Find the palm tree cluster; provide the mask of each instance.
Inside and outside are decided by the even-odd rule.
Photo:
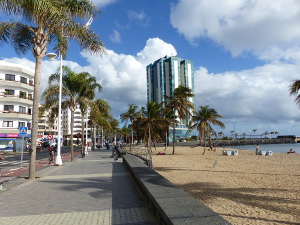
[[[195,111],[194,104],[189,100],[194,96],[190,88],[180,86],[175,89],[172,96],[165,96],[166,100],[163,103],[149,102],[146,107],[141,107],[138,112],[138,106],[133,104],[129,105],[129,110],[121,115],[122,122],[130,120],[131,124],[130,126],[131,132],[135,131],[142,140],[147,143],[147,144],[151,151],[152,143],[163,141],[164,136],[166,139],[169,135],[169,127],[173,128],[173,155],[175,152],[175,130],[176,124],[190,116],[191,120],[190,129],[197,128],[199,131],[201,145],[208,136],[210,141],[212,135],[217,135],[213,128],[215,126],[225,127],[224,124],[217,119],[222,117],[216,111],[208,106],[200,106],[200,111]],[[167,140],[166,145],[167,147]]]
[[[106,138],[114,139],[116,143],[116,133],[124,133],[123,130],[119,129],[119,121],[111,116],[110,113],[111,107],[104,99],[98,99],[94,100],[96,92],[102,89],[101,85],[97,83],[96,79],[87,72],[75,73],[68,66],[63,66],[62,87],[62,109],[68,108],[71,112],[70,130],[71,132],[70,138],[71,152],[71,161],[73,161],[74,135],[73,131],[74,125],[74,116],[75,110],[79,108],[82,116],[81,133],[81,152],[82,154],[87,143],[86,142],[87,138],[84,137],[84,129],[85,125],[84,122],[85,116],[87,116],[89,125],[92,129],[91,135],[93,145],[95,142],[95,138],[97,132],[98,136],[102,135],[102,140],[106,135]],[[47,110],[50,112],[50,121],[54,122],[54,120],[58,114],[58,106],[59,98],[58,94],[59,84],[59,68],[58,71],[50,76],[48,82],[49,86],[45,90],[42,95],[42,99],[44,103],[40,108],[40,116]],[[89,111],[89,117],[87,115]]]
[[[99,36],[86,26],[79,22],[95,15],[99,12],[97,8],[91,1],[85,0],[78,0],[76,1],[62,0],[0,0],[0,12],[13,17],[13,20],[6,22],[0,22],[0,44],[11,43],[17,53],[22,55],[31,50],[36,61],[35,68],[34,93],[33,105],[32,128],[31,132],[32,140],[32,145],[29,172],[29,179],[35,179],[35,166],[37,138],[40,91],[41,72],[42,60],[46,54],[47,47],[50,43],[61,57],[66,56],[69,45],[69,39],[76,41],[83,48],[95,53],[99,54],[103,52],[104,48]]]
[[[105,104],[96,104],[99,102],[93,102],[95,95],[96,89],[101,90],[101,85],[97,83],[96,79],[87,72],[76,73],[72,71],[69,67],[63,65],[62,82],[62,109],[69,108],[71,112],[71,124],[70,128],[71,132],[71,136],[70,140],[71,144],[71,162],[73,159],[73,140],[74,116],[75,110],[79,107],[82,115],[86,115],[88,109],[92,108],[93,116],[97,111],[102,116],[106,113],[108,113],[108,106],[105,107]],[[40,110],[41,110],[40,114],[46,110],[50,110],[50,118],[54,118],[57,117],[58,110],[59,96],[59,89],[60,67],[56,72],[50,76],[48,82],[49,86],[45,90],[42,95],[42,99],[44,103]],[[84,116],[82,116],[82,136],[84,136]],[[84,143],[82,140],[82,151],[83,153]]]
[[[207,106],[200,106],[200,110],[195,112],[193,117],[192,118],[191,122],[190,129],[196,128],[199,132],[200,140],[200,145],[204,145],[205,147],[203,153],[204,155],[206,148],[206,139],[208,136],[210,146],[212,147],[212,143],[211,139],[212,135],[217,135],[212,125],[218,126],[225,129],[225,125],[219,120],[217,119],[222,118],[221,114],[220,116],[215,109],[209,107],[209,105],[205,105]]]

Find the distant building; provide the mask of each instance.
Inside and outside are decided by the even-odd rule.
[[[71,129],[71,110],[68,108],[62,110],[62,127],[64,140],[64,144],[68,144],[70,143]],[[75,109],[74,116],[74,124],[73,128],[74,142],[78,140],[81,140],[82,126],[82,115],[79,106]],[[91,128],[87,126],[86,122],[88,121],[89,113],[88,111],[88,115],[84,115],[84,137],[87,133],[87,142],[91,142]]]
[[[58,130],[57,124],[59,119],[55,118],[52,124],[49,119],[49,112],[47,109],[39,119],[38,122],[38,133],[37,138],[38,136],[38,141],[55,142],[57,142]],[[53,137],[53,139],[49,141],[49,137]]]
[[[19,134],[19,127],[28,127],[27,138],[31,138],[32,116],[33,99],[34,83],[34,70],[24,66],[17,64],[9,63],[0,61],[0,81],[1,79],[0,88],[0,150],[12,150],[13,146],[17,151],[21,151],[21,138]]]
[[[53,138],[52,142],[57,142],[58,132],[58,119],[57,116],[51,124],[48,118],[49,116],[49,111],[45,111],[41,118],[39,118],[38,127],[38,140],[41,141],[52,141],[48,139],[49,135],[54,137]],[[64,145],[69,145],[70,143],[71,129],[71,112],[69,108],[65,108],[67,109],[62,109],[62,114],[61,112],[62,117],[61,124],[62,122],[61,137],[61,143]],[[74,126],[73,128],[74,142],[79,141],[81,141],[82,123],[82,115],[80,110],[78,106],[74,113]],[[88,137],[87,141],[90,142],[91,140],[91,129],[89,126],[86,130],[86,126],[87,116],[85,116],[84,119],[84,137],[88,132]]]
[[[177,57],[170,57],[166,56],[161,58],[150,64],[146,67],[147,71],[147,98],[148,102],[155,102],[160,103],[165,101],[165,95],[172,97],[174,91],[178,86],[182,85],[189,88],[194,92],[194,81],[193,64],[191,61]],[[176,140],[190,136],[192,135],[186,131],[189,123],[191,119],[188,114],[186,120],[180,120],[176,127]],[[173,138],[173,134],[171,131],[169,139],[172,140]],[[190,101],[194,103],[194,98],[191,98]]]

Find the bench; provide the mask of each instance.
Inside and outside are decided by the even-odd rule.
[[[162,176],[152,169],[147,166],[145,162],[141,159],[132,155],[123,155],[123,163],[126,165],[142,195],[145,200],[147,206],[152,212],[155,217],[158,224],[170,225],[168,224],[180,225],[184,224],[189,225],[201,224],[208,225],[217,225],[230,224],[230,223],[190,195]]]

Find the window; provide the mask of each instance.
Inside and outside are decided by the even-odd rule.
[[[15,90],[5,89],[5,94],[8,95],[14,95],[15,94]]]
[[[38,129],[45,129],[45,126],[38,126]]]
[[[14,111],[14,105],[4,105],[4,111]]]
[[[26,107],[19,106],[19,112],[25,114],[26,114]]]
[[[33,94],[28,94],[28,98],[29,100],[33,100],[32,95]]]
[[[15,81],[15,75],[9,74],[5,74],[5,80]]]
[[[20,93],[19,97],[22,98],[26,98],[26,92],[20,91]]]
[[[27,123],[28,130],[31,130],[31,123]]]
[[[45,132],[38,132],[38,136],[39,134],[40,136],[45,134],[43,133]]]
[[[28,108],[28,114],[31,115],[32,109],[30,108]]]
[[[25,122],[19,122],[19,126],[17,127],[25,127]]]
[[[13,127],[13,121],[3,121],[3,127]]]
[[[27,84],[27,78],[23,77],[22,76],[20,82],[23,83]]]

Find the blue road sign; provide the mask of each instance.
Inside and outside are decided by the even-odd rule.
[[[19,134],[22,135],[26,135],[28,131],[28,127],[19,127]]]

